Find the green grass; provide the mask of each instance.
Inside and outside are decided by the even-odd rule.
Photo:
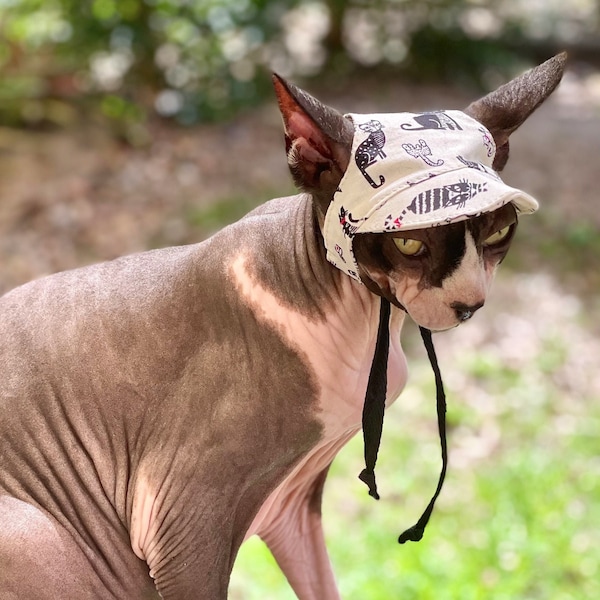
[[[356,477],[362,466],[362,440],[356,437],[337,457],[326,485],[324,515],[328,546],[344,600],[447,600],[516,600],[575,600],[600,597],[600,381],[594,376],[600,343],[586,332],[581,308],[574,307],[562,319],[564,291],[545,280],[527,286],[527,278],[508,274],[499,284],[499,298],[484,319],[478,316],[481,332],[477,342],[470,342],[468,328],[435,337],[448,397],[450,468],[445,486],[422,542],[398,546],[396,536],[417,520],[435,488],[440,465],[439,442],[437,438],[433,378],[413,331],[408,332],[409,363],[412,371],[409,387],[387,414],[377,476],[383,500],[374,502]],[[243,546],[234,569],[230,596],[235,600],[295,599],[265,546],[256,538]],[[520,358],[510,343],[503,345],[497,335],[504,327],[517,340],[535,339]],[[520,300],[508,304],[503,296],[520,295]],[[539,304],[531,311],[532,293]],[[506,322],[512,316],[524,322]]]

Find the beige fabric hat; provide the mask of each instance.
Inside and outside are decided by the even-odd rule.
[[[520,190],[506,185],[492,168],[496,148],[491,134],[484,126],[461,111],[450,110],[424,113],[356,114],[347,115],[354,123],[355,131],[350,162],[326,215],[324,233],[328,261],[353,278],[360,280],[352,246],[354,237],[360,233],[384,233],[441,226],[495,210],[511,201],[519,213],[534,213],[538,207],[537,200]]]

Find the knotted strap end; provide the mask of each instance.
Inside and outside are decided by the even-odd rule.
[[[374,471],[370,471],[364,468],[358,477],[362,481],[368,486],[369,490],[369,495],[375,499],[379,501],[380,497],[377,490],[377,486]]]
[[[415,525],[408,529],[398,537],[398,544],[403,544],[409,541],[418,542],[423,538],[424,532],[424,528]]]

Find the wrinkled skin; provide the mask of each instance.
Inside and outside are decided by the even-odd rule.
[[[327,468],[340,448],[360,429],[362,405],[377,332],[380,294],[392,301],[387,399],[394,400],[406,382],[406,362],[400,346],[400,330],[407,311],[420,325],[442,330],[459,324],[465,315],[456,306],[476,308],[483,303],[496,266],[507,251],[517,220],[510,205],[478,219],[418,233],[428,252],[408,260],[389,236],[366,236],[355,241],[364,286],[327,264],[320,229],[327,206],[348,162],[350,134],[345,118],[278,78],[276,88],[284,120],[290,166],[303,195],[271,201],[202,244],[139,254],[38,280],[9,292],[0,302],[0,600],[163,598],[170,600],[225,599],[232,565],[242,540],[256,532],[265,540],[300,599],[331,600],[339,597],[323,540],[319,505]],[[466,109],[490,129],[505,161],[509,136],[558,84],[565,59],[559,56]],[[492,232],[510,226],[510,236],[492,248],[484,244]]]

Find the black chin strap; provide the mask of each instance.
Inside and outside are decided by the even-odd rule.
[[[442,460],[442,467],[439,478],[437,488],[427,507],[416,524],[407,530],[399,536],[398,542],[402,544],[408,541],[419,541],[423,538],[424,531],[433,510],[436,501],[441,491],[444,481],[447,469],[448,459],[446,433],[446,402],[444,389],[430,330],[420,327],[420,332],[434,373],[436,386],[436,397],[438,424],[441,448]]]
[[[390,303],[382,297],[381,302],[380,315],[376,346],[369,376],[362,416],[365,464],[366,468],[360,473],[359,477],[369,488],[369,494],[379,501],[374,471],[381,439],[383,424],[387,386],[387,371],[389,347],[389,329]]]
[[[368,382],[362,418],[365,462],[365,468],[358,477],[369,486],[369,494],[376,499],[380,498],[377,489],[374,471],[381,439],[387,386],[387,370],[389,346],[389,329],[390,303],[382,297],[381,302],[379,325],[376,346]],[[417,541],[421,540],[443,485],[447,469],[448,460],[446,434],[446,403],[444,389],[430,330],[420,327],[420,332],[435,376],[438,424],[441,445],[442,467],[437,488],[427,507],[416,524],[400,535],[398,541],[402,544],[408,541]]]

